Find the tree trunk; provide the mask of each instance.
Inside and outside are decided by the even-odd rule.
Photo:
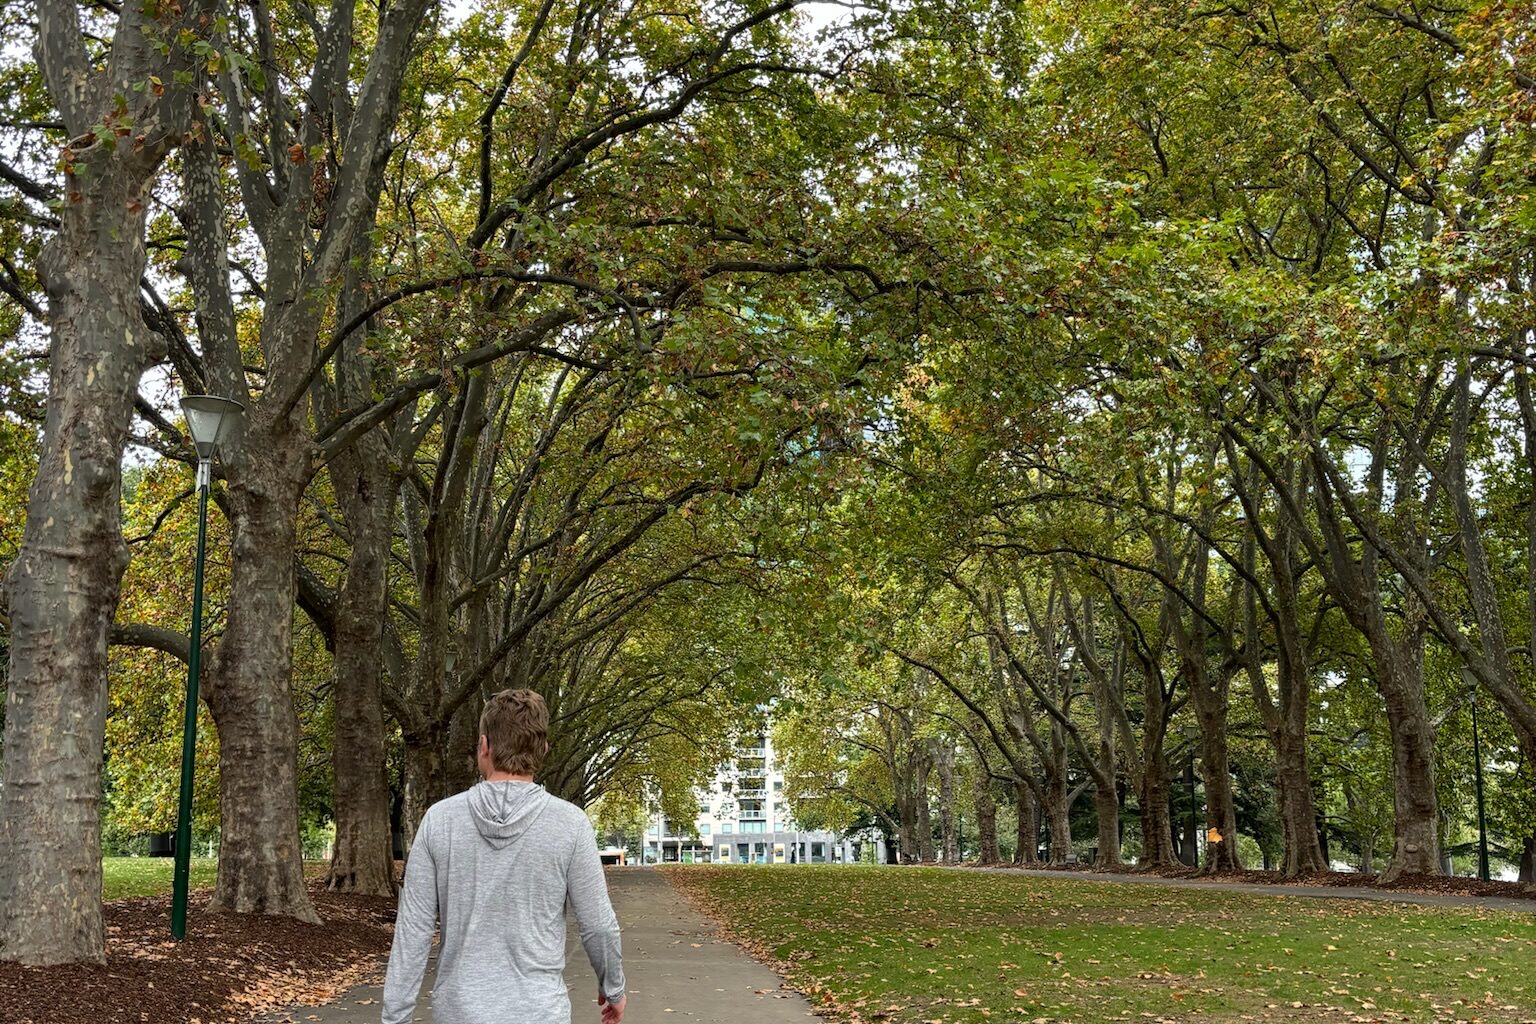
[[[38,270],[49,300],[49,391],[40,464],[30,492],[22,545],[8,576],[9,674],[4,725],[4,782],[0,795],[0,958],[35,965],[104,960],[99,809],[107,688],[108,635],[129,553],[120,533],[120,461],[142,372],[158,355],[139,312],[138,284],[145,265],[142,176],[125,176],[102,159],[83,199],[63,205],[61,233],[45,246]]]
[[[917,768],[912,802],[917,810],[917,856],[922,863],[929,864],[934,863],[934,820],[931,807],[928,802],[928,775],[932,768],[932,760],[924,755]]]
[[[1118,794],[1114,784],[1107,786],[1096,784],[1094,792],[1097,829],[1097,850],[1095,866],[1107,869],[1116,869],[1122,866],[1122,858],[1120,842],[1120,820]]]
[[[1405,874],[1441,874],[1434,754],[1434,729],[1428,718],[1421,672],[1404,663],[1396,651],[1377,650],[1377,663],[1380,689],[1385,700],[1392,745],[1395,836],[1392,856],[1382,880],[1390,883]]]
[[[404,807],[403,812],[406,850],[413,842],[415,832],[427,809],[441,797],[445,784],[444,759],[444,739],[439,731],[429,730],[421,733],[405,732],[403,737],[405,749]]]
[[[477,694],[455,712],[450,723],[444,765],[443,788],[439,800],[470,789],[479,779],[477,753],[479,732],[478,726],[482,703]],[[557,794],[568,800],[567,794]]]
[[[293,559],[298,503],[308,476],[307,447],[286,420],[280,424],[254,423],[245,443],[246,458],[229,490],[234,542],[228,622],[218,648],[208,699],[220,740],[221,826],[218,879],[210,909],[214,911],[287,916],[311,922],[319,920],[305,888],[297,793],[299,726],[291,694],[292,638],[296,584]]]
[[[940,830],[942,841],[941,861],[946,864],[955,864],[960,860],[955,823],[954,750],[948,743],[941,743],[937,749],[936,764],[940,781],[939,796]]]
[[[1097,852],[1095,864],[1099,868],[1116,869],[1122,867],[1120,799],[1116,783],[1118,770],[1115,741],[1115,719],[1108,686],[1095,678],[1095,707],[1097,722],[1099,772],[1095,774],[1095,809],[1097,828]]]
[[[1239,871],[1244,868],[1238,853],[1235,802],[1231,779],[1227,735],[1227,717],[1224,708],[1209,720],[1202,716],[1202,778],[1205,786],[1207,842],[1205,847],[1206,855],[1203,871],[1210,873]]]
[[[1279,727],[1271,731],[1276,753],[1277,791],[1284,846],[1281,873],[1286,878],[1328,870],[1318,838],[1316,810],[1306,748],[1306,705],[1303,701],[1297,715],[1291,708],[1282,708]]]
[[[1049,862],[1055,864],[1064,864],[1071,849],[1070,811],[1068,801],[1067,779],[1064,771],[1053,771],[1047,776],[1046,801],[1047,822],[1049,841]]]
[[[905,864],[917,863],[920,859],[917,837],[917,823],[914,803],[909,796],[901,799],[899,803],[900,818],[899,825],[899,845],[900,863]]]
[[[1144,868],[1170,867],[1176,863],[1173,847],[1170,814],[1170,787],[1167,762],[1161,751],[1160,743],[1150,740],[1139,795],[1142,842],[1142,854],[1137,866]]]
[[[393,487],[387,471],[360,449],[340,455],[331,465],[332,486],[342,504],[352,548],[336,614],[334,665],[335,732],[332,752],[336,843],[327,878],[328,889],[389,897],[396,891],[390,822],[390,799],[385,768],[386,746],[382,696],[384,625],[387,603],[387,569],[392,533]]]
[[[1423,679],[1423,642],[1427,624],[1425,609],[1410,590],[1403,595],[1401,615],[1391,619],[1384,603],[1379,554],[1368,544],[1362,547],[1357,562],[1329,489],[1320,483],[1314,492],[1319,524],[1324,528],[1328,554],[1328,583],[1347,619],[1366,638],[1374,663],[1377,689],[1384,701],[1392,744],[1395,837],[1393,853],[1381,880],[1391,882],[1405,874],[1440,874],[1439,817],[1434,768],[1434,728],[1429,719]],[[1393,517],[1401,542],[1403,559],[1421,570],[1429,561],[1426,542],[1412,512],[1418,502],[1400,499],[1394,503]],[[1379,516],[1389,449],[1385,428],[1380,428],[1373,446],[1371,465],[1367,475],[1374,504],[1367,512]],[[1394,481],[1402,496],[1423,475],[1415,447],[1403,445]],[[1327,475],[1332,466],[1316,446],[1311,454],[1322,478],[1331,480],[1340,493],[1347,491],[1348,482]]]
[[[1032,865],[1038,863],[1038,828],[1037,805],[1032,789],[1024,781],[1015,781],[1014,785],[1017,814],[1015,864]]]
[[[982,768],[978,773],[974,791],[974,804],[978,827],[979,858],[982,865],[993,865],[1001,862],[997,828],[997,810],[990,778]]]
[[[1536,883],[1536,834],[1526,838],[1520,860],[1518,881],[1527,884]]]

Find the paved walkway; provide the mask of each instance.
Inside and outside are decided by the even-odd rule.
[[[681,1020],[709,1024],[801,1024],[815,1015],[804,998],[780,986],[780,977],[717,935],[711,923],[684,901],[659,872],[647,867],[609,869],[609,888],[622,929],[629,998],[624,1024],[678,1024]],[[353,990],[331,1006],[294,1009],[270,1019],[301,1024],[378,1024],[382,989],[376,986]],[[596,1024],[595,978],[575,937],[575,926],[571,922],[567,977],[573,1008],[572,1024]],[[416,1018],[422,1024],[433,1022],[428,999],[422,998]]]
[[[1421,893],[1356,886],[1342,886],[1252,883],[1196,878],[1180,878],[1125,872],[1046,870],[1009,867],[972,868],[956,869],[1061,880],[1065,879],[1190,888],[1280,896],[1360,900],[1443,907],[1466,907],[1536,914],[1536,900],[1504,897],[1492,897],[1450,894]]]

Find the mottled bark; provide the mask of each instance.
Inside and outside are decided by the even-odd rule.
[[[1096,785],[1094,790],[1097,848],[1094,865],[1101,868],[1114,869],[1122,865],[1119,822],[1119,802],[1115,786],[1105,787]]]
[[[9,611],[9,680],[6,698],[3,787],[0,795],[0,957],[34,965],[104,959],[99,832],[100,774],[107,700],[107,639],[129,555],[119,528],[120,461],[140,375],[157,353],[139,314],[138,281],[145,264],[143,175],[113,174],[106,159],[92,162],[104,172],[84,199],[64,205],[62,232],[45,246],[39,270],[50,301],[49,395],[40,464],[29,495],[22,547],[6,579]]]
[[[1317,817],[1306,747],[1305,702],[1299,702],[1300,715],[1287,713],[1272,734],[1276,752],[1277,793],[1284,845],[1281,872],[1286,878],[1328,870],[1318,838]]]
[[[997,828],[997,810],[991,779],[984,771],[978,771],[974,789],[974,805],[978,828],[979,861],[983,865],[999,864],[1001,858]]]
[[[1072,848],[1067,778],[1064,770],[1052,770],[1046,778],[1044,807],[1046,812],[1049,846],[1048,855],[1050,863],[1057,864],[1065,863]],[[1063,764],[1057,769],[1065,769]]]
[[[304,884],[297,790],[299,728],[291,691],[297,507],[308,476],[307,449],[291,421],[256,420],[247,435],[245,449],[263,452],[261,461],[244,461],[228,492],[234,546],[228,618],[217,652],[207,697],[220,740],[221,823],[218,878],[210,911],[291,916],[306,921],[319,921]]]
[[[1167,762],[1161,747],[1161,735],[1146,739],[1143,772],[1138,796],[1142,838],[1142,853],[1137,863],[1141,868],[1168,867],[1177,863],[1173,848],[1170,809],[1170,782]]]
[[[1090,671],[1095,705],[1097,752],[1096,770],[1092,771],[1096,825],[1097,847],[1095,867],[1114,869],[1122,866],[1121,834],[1121,797],[1118,785],[1118,764],[1116,738],[1116,708],[1120,700],[1117,677],[1103,674],[1102,667],[1095,662],[1095,671]],[[1094,636],[1090,631],[1079,635]],[[1085,601],[1085,615],[1089,605]]]
[[[1410,662],[1396,644],[1375,645],[1379,687],[1385,700],[1392,746],[1395,847],[1383,880],[1391,881],[1404,874],[1441,874],[1434,752],[1434,728],[1428,715],[1422,676],[1422,661]]]
[[[152,35],[206,39],[208,5],[197,0],[153,23],[142,4],[119,9],[107,58],[88,54],[78,5],[57,0],[37,0],[34,56],[71,143],[57,156],[65,174],[56,235],[45,244],[36,269],[48,302],[49,389],[38,471],[30,491],[22,544],[5,582],[9,637],[0,832],[0,958],[38,965],[104,959],[99,834],[100,775],[107,696],[107,641],[128,556],[119,528],[120,464],[141,373],[160,357],[159,343],[140,318],[139,284],[146,265],[144,234],[149,191],[167,155],[190,125],[194,98],[203,87],[202,61],[184,44],[162,52],[151,44]],[[153,74],[167,86],[157,92],[141,88]],[[103,123],[126,126],[122,135],[96,132]]]
[[[405,770],[403,812],[405,837],[407,849],[413,840],[416,829],[428,808],[443,796],[445,788],[444,755],[445,743],[441,730],[428,730],[421,732],[405,731],[403,737],[405,749]]]
[[[334,679],[335,731],[332,754],[336,840],[326,887],[338,891],[388,896],[396,891],[390,824],[390,799],[385,768],[386,746],[383,710],[383,691],[387,569],[392,535],[393,481],[382,460],[360,448],[337,457],[329,469],[351,540],[351,551],[335,618]]]
[[[1037,804],[1033,790],[1026,782],[1017,780],[1014,784],[1014,797],[1017,814],[1016,831],[1016,846],[1013,860],[1015,864],[1038,864],[1038,819]]]
[[[1200,769],[1205,792],[1205,828],[1207,832],[1206,856],[1202,869],[1209,873],[1239,871],[1244,868],[1237,850],[1237,826],[1234,794],[1231,779],[1225,701],[1219,712],[1208,716],[1203,712],[1197,712],[1202,728]]]
[[[470,699],[453,714],[450,724],[444,762],[443,796],[447,797],[471,788],[479,779],[476,755],[479,717],[483,702],[476,697]],[[562,798],[569,798],[568,794],[579,794],[582,787],[577,783],[568,786]]]

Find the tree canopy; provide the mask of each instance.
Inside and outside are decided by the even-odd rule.
[[[648,804],[681,819],[737,734],[772,724],[799,821],[883,833],[904,861],[1013,858],[1272,868],[1294,877],[1343,863],[1395,877],[1464,867],[1475,846],[1474,710],[1496,869],[1536,871],[1536,408],[1529,377],[1536,358],[1536,76],[1529,4],[876,3],[865,5],[499,0],[475,8],[39,3],[2,16],[36,31],[37,60],[6,54],[0,76],[0,552],[7,695],[0,955],[37,963],[100,957],[99,845],[169,828],[189,630],[194,454],[174,408],[181,391],[237,397],[248,413],[214,473],[197,826],[221,853],[216,909],[314,917],[301,877],[304,837],[333,829],[332,886],[392,892],[392,832],[409,834],[428,804],[471,783],[478,707],[496,689],[528,685],[549,702],[555,729],[543,782],[618,833]],[[60,877],[66,897],[43,904],[16,895]]]

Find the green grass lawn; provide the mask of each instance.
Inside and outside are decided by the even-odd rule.
[[[1420,1021],[1463,1020],[1536,1022],[1536,915],[1233,893],[936,869],[792,866],[675,868],[668,876],[701,898],[739,938],[779,961],[796,987],[863,1019],[890,1022],[1064,1022],[1200,1020]]]
[[[110,900],[170,893],[173,879],[173,860],[169,858],[108,857],[103,859],[103,899]],[[191,885],[193,889],[211,886],[215,883],[217,860],[194,857],[191,862]]]

